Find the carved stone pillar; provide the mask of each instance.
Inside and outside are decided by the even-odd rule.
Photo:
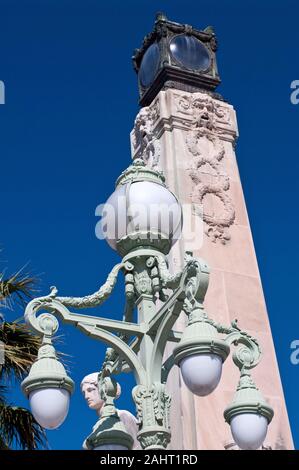
[[[137,116],[131,138],[132,158],[143,158],[148,166],[163,170],[166,182],[182,203],[186,212],[183,238],[175,244],[169,257],[170,266],[175,270],[182,267],[185,250],[192,250],[194,254],[207,260],[211,268],[210,286],[207,293],[205,305],[206,309],[215,320],[227,324],[238,317],[240,326],[259,339],[264,353],[260,367],[253,371],[253,377],[275,412],[264,446],[274,449],[293,448],[292,440],[280,377],[248,218],[234,148],[238,133],[235,111],[231,105],[213,97],[207,92],[190,92],[169,88],[160,92],[148,107],[143,107]],[[172,438],[169,448],[182,449],[225,449],[232,440],[229,427],[223,420],[223,410],[231,400],[238,381],[238,372],[229,358],[225,363],[220,385],[210,396],[202,398],[191,395],[183,384],[178,368],[174,368],[169,377],[167,387],[172,396],[171,422]],[[181,316],[176,325],[176,329],[183,329],[184,320]]]

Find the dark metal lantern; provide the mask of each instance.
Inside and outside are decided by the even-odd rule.
[[[141,48],[134,51],[133,60],[134,68],[138,75],[138,81],[140,101],[140,106],[148,106],[162,89],[173,88],[191,92],[203,90],[212,94],[221,81],[218,73],[216,59],[217,40],[212,27],[208,27],[202,31],[196,30],[191,26],[169,21],[164,14],[158,12],[153,31],[144,38]]]

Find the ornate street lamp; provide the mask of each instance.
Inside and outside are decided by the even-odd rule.
[[[175,274],[169,273],[166,255],[180,235],[182,224],[182,211],[176,196],[166,188],[163,175],[157,171],[147,168],[142,160],[138,159],[118,178],[116,189],[103,208],[102,231],[111,247],[122,256],[122,261],[113,268],[106,281],[96,293],[79,298],[57,296],[57,290],[54,286],[48,296],[33,299],[26,308],[25,319],[35,332],[44,337],[38,358],[22,385],[24,391],[29,397],[34,415],[39,423],[46,428],[55,428],[63,421],[67,413],[70,395],[73,389],[73,383],[56,357],[51,341],[58,328],[56,316],[64,322],[73,325],[92,338],[104,341],[108,346],[105,360],[99,375],[99,388],[105,401],[104,412],[86,442],[89,449],[131,449],[133,441],[118,418],[113,402],[116,395],[116,386],[112,376],[117,373],[132,371],[137,381],[132,393],[136,405],[139,424],[138,438],[143,449],[165,449],[170,441],[171,435],[169,416],[171,399],[166,387],[168,374],[175,363],[179,366],[186,386],[196,395],[205,396],[212,392],[220,381],[223,363],[229,354],[231,345],[236,347],[232,359],[240,371],[240,379],[234,399],[224,412],[225,419],[230,425],[235,442],[243,449],[257,449],[263,442],[274,412],[256,388],[249,371],[259,363],[261,352],[257,341],[238,327],[236,321],[229,326],[218,325],[205,311],[203,304],[209,281],[209,268],[203,260],[194,258],[191,252],[186,252],[183,270]],[[110,295],[116,282],[119,271],[124,272],[126,304],[123,320],[113,320],[73,312],[69,309],[92,308],[101,305]],[[187,328],[182,333],[172,328],[182,311],[188,316]],[[176,343],[172,353],[164,362],[165,346],[169,342]],[[137,322],[133,322],[133,311],[136,305],[138,312]]]

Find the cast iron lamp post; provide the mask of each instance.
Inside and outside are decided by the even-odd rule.
[[[182,223],[182,212],[177,197],[166,188],[162,173],[147,168],[142,159],[138,159],[118,178],[115,192],[108,200],[104,209],[102,227],[110,246],[122,255],[122,261],[113,268],[106,281],[96,293],[81,298],[57,296],[57,290],[54,286],[48,296],[34,299],[28,304],[25,314],[26,322],[44,339],[38,356],[22,386],[24,392],[29,398],[34,416],[43,427],[50,429],[58,427],[66,417],[70,398],[74,385],[56,356],[51,340],[58,328],[57,317],[65,323],[70,323],[92,338],[104,341],[108,346],[104,363],[99,374],[99,388],[105,403],[103,413],[87,440],[87,447],[91,449],[131,449],[133,441],[118,418],[114,404],[116,393],[116,384],[112,376],[123,371],[134,373],[136,381],[132,393],[136,406],[139,425],[138,439],[143,449],[165,449],[170,441],[171,435],[169,420],[171,398],[166,388],[167,378],[172,366],[179,365],[185,385],[196,395],[205,396],[212,392],[220,381],[223,363],[229,354],[231,345],[236,347],[232,357],[235,364],[240,369],[240,378],[234,398],[224,412],[224,418],[230,425],[235,442],[243,449],[258,449],[264,441],[268,426],[273,416],[273,410],[265,401],[251,378],[250,370],[260,362],[261,352],[258,341],[239,328],[236,321],[229,326],[218,325],[205,311],[203,304],[209,281],[209,268],[203,260],[194,258],[191,252],[186,252],[183,270],[175,274],[169,273],[166,255],[180,235]],[[122,321],[74,313],[70,309],[97,307],[107,299],[113,290],[119,271],[123,272],[125,279],[126,308]],[[183,333],[172,329],[182,311],[187,315],[187,325]],[[176,343],[172,354],[164,361],[165,346],[169,342]],[[137,322],[133,322],[133,311],[136,305],[138,313]],[[139,208],[136,215],[136,203]]]

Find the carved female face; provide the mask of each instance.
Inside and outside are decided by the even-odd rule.
[[[104,402],[103,401],[100,397],[98,387],[96,383],[85,381],[87,382],[82,382],[81,389],[83,395],[90,409],[96,410],[99,411],[102,407]]]
[[[87,375],[83,379],[81,383],[81,391],[90,409],[96,410],[99,415],[101,411],[105,400],[101,399],[98,387],[98,381],[99,373],[95,372]],[[117,383],[117,388],[116,399],[121,395],[121,389],[120,384]]]

